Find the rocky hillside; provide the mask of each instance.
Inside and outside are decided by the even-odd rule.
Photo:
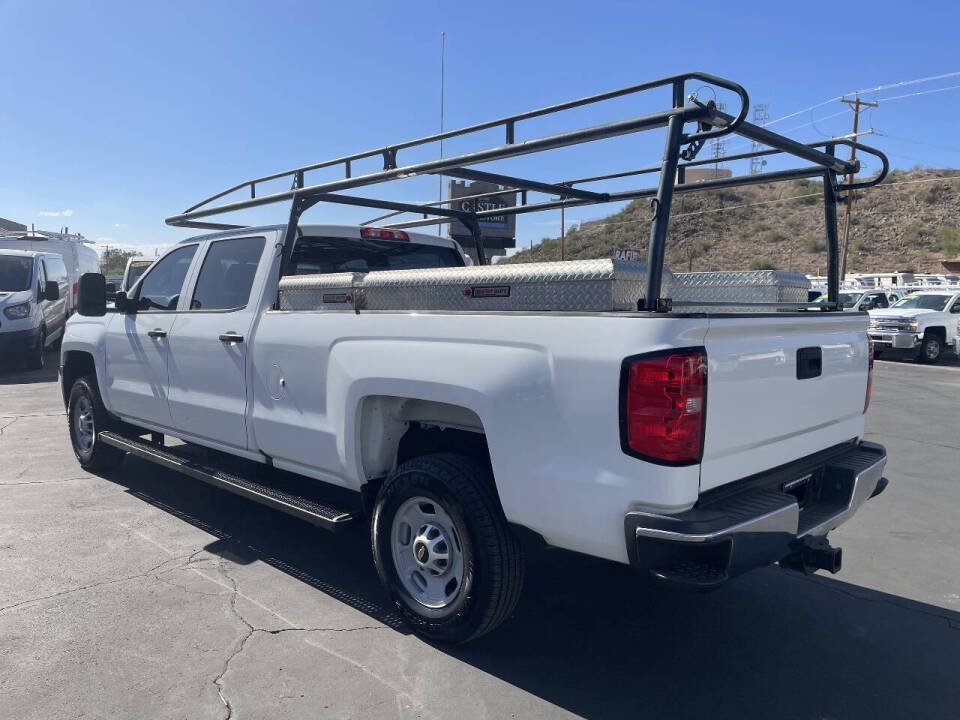
[[[822,185],[815,181],[792,181],[675,196],[667,247],[667,265],[675,270],[708,270],[770,267],[819,274],[825,270]],[[908,171],[892,171],[882,185],[858,193],[851,227],[848,272],[911,270],[918,272],[943,272],[940,260],[960,255],[960,170],[915,169]],[[649,230],[649,201],[634,201],[619,212],[599,220],[585,222],[566,234],[565,255],[566,259],[610,258],[615,249],[636,249],[645,257]],[[500,262],[532,262],[560,259],[560,239],[551,238]],[[843,208],[839,206],[841,243]]]

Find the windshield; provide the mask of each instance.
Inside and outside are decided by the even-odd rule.
[[[898,308],[929,309],[927,310],[943,311],[951,297],[950,295],[911,295],[905,297],[896,303],[893,307]]]
[[[0,291],[12,292],[28,290],[31,286],[33,259],[29,257],[0,256]]]
[[[145,271],[153,262],[148,261],[144,262],[131,263],[129,268],[125,290],[129,290],[138,279],[142,276]]]
[[[464,264],[461,256],[454,248],[408,242],[328,237],[304,237],[297,241],[292,254],[288,274],[307,274],[345,272],[366,272],[380,270],[418,269],[424,268],[460,267]]]
[[[858,292],[857,293],[843,292],[839,294],[839,301],[842,308],[852,308],[863,294]],[[817,298],[815,302],[821,304],[827,303],[828,299],[826,293]]]

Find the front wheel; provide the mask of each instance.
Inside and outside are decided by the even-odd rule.
[[[939,337],[935,335],[926,334],[923,339],[919,353],[919,358],[923,363],[933,364],[939,361],[942,350],[942,344]]]
[[[507,524],[503,511],[493,493],[491,472],[472,458],[444,452],[415,458],[401,464],[381,488],[374,508],[371,532],[374,561],[380,578],[400,612],[417,633],[430,641],[462,643],[488,633],[501,624],[514,609],[522,587],[524,567],[521,546]]]
[[[76,380],[72,387],[68,403],[68,419],[72,448],[82,468],[92,471],[103,471],[111,469],[120,463],[125,456],[124,452],[99,441],[97,434],[109,427],[109,417],[100,397],[96,377],[89,374]]]
[[[41,327],[38,337],[37,346],[30,354],[27,359],[27,368],[33,370],[44,369],[46,364],[46,357],[45,353],[46,347],[46,329]]]

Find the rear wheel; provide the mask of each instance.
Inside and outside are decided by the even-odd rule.
[[[31,351],[27,359],[27,368],[33,370],[41,369],[45,368],[46,362],[46,357],[45,353],[46,347],[46,329],[41,327],[36,348]]]
[[[943,347],[942,342],[938,336],[933,334],[927,333],[924,337],[919,352],[919,358],[921,362],[932,364],[939,362]]]
[[[380,489],[374,509],[371,531],[374,560],[379,576],[397,608],[418,634],[434,642],[461,643],[483,635],[499,626],[511,613],[519,597],[523,579],[523,562],[521,546],[509,527],[500,506],[490,489],[492,482],[489,470],[472,458],[444,453],[419,457],[402,464]]]
[[[71,441],[74,452],[81,466],[85,469],[93,471],[102,471],[112,469],[124,459],[125,453],[118,449],[104,444],[96,437],[99,432],[108,428],[110,423],[109,416],[101,400],[95,376],[89,375],[76,380],[71,390],[68,405],[68,418]]]

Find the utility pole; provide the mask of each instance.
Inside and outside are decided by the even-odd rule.
[[[844,231],[840,272],[840,283],[844,282],[845,278],[852,207],[854,202],[854,192],[848,190],[844,214]],[[862,101],[857,94],[853,100],[841,99],[842,102],[852,107],[854,115],[853,119],[852,142],[856,142],[859,135],[859,115],[862,108],[874,108],[878,106],[878,102],[870,102]],[[852,164],[856,158],[856,149],[855,145],[851,147],[849,160]],[[847,185],[852,185],[855,177],[851,173],[848,177]]]

